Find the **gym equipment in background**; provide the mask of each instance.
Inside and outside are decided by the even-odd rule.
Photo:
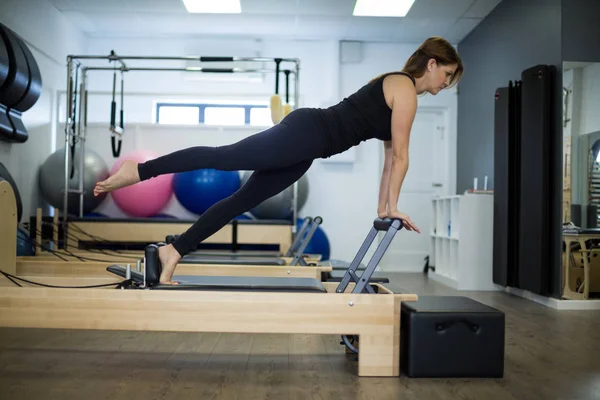
[[[314,232],[309,239],[305,248],[304,252],[308,254],[317,254],[321,255],[321,260],[325,261],[330,259],[330,243],[328,238],[323,228],[319,224],[316,228]],[[299,228],[303,223],[301,219],[298,219],[296,223]]]
[[[548,261],[552,240],[550,227],[553,220],[551,211],[552,187],[549,177],[552,169],[549,150],[552,146],[551,140],[554,123],[556,75],[555,67],[551,65],[538,65],[522,70],[521,79],[513,88],[498,89],[495,114],[495,170],[497,175],[494,202],[494,264],[493,279],[495,283],[505,286],[512,286],[538,294],[547,295],[561,284],[550,280],[550,273],[554,265]]]
[[[123,69],[120,69],[121,84],[120,97],[120,103],[121,107],[120,112],[120,124],[116,126],[116,103],[115,98],[117,74],[117,70],[115,65],[113,76],[112,98],[111,105],[111,116],[109,129],[111,133],[111,144],[113,157],[119,157],[122,149],[122,136],[124,133],[124,112],[123,108],[124,104],[124,73]],[[112,50],[110,57],[112,58],[111,62],[115,60],[114,58],[115,54]]]
[[[275,71],[275,94],[271,96],[270,101],[271,121],[272,119],[273,124],[277,124],[281,121],[282,117],[282,103],[281,98],[279,94],[279,81],[280,67],[281,59],[275,59],[276,68]]]
[[[11,30],[0,23],[0,139],[4,141],[22,143],[28,140],[28,133],[21,119],[22,113],[30,109],[37,101],[41,94],[42,85],[41,74],[34,56],[22,39]]]
[[[17,222],[21,221],[23,213],[23,208],[21,196],[17,186],[13,178],[7,168],[0,162],[0,180],[4,179],[10,184],[13,189],[16,198],[17,208]]]
[[[552,184],[550,180],[551,162],[550,153],[554,112],[553,97],[556,75],[555,67],[548,65],[538,65],[522,71],[522,108],[521,153],[519,222],[519,268],[518,279],[520,288],[543,295],[548,295],[550,291],[550,266],[548,250],[551,246],[551,198]]]
[[[299,212],[306,202],[308,197],[309,191],[308,176],[305,174],[298,180],[297,185],[291,185],[279,193],[264,201],[249,212],[258,219],[291,219],[294,208],[294,198],[297,198],[296,207]],[[254,171],[244,171],[241,175],[241,184],[245,184]],[[294,187],[297,186],[297,195],[294,197]]]
[[[494,144],[494,183],[495,187],[494,198],[493,269],[493,282],[505,286],[518,286],[518,236],[516,232],[519,222],[519,182],[520,156],[519,145],[521,133],[521,81],[509,81],[508,87],[498,88],[495,93],[494,130],[495,135]]]
[[[286,257],[292,257],[299,247],[302,242],[307,240],[310,241],[310,237],[306,234],[309,230],[313,221],[313,217],[305,217],[299,225],[298,224],[299,229],[293,240],[291,245],[285,253],[285,254],[280,251],[276,251],[270,250],[266,251],[256,250],[241,250],[237,249],[227,250],[205,250],[199,249],[191,251],[188,255],[192,254],[199,255],[222,256],[226,256],[241,255],[247,257],[271,257],[275,258]],[[165,241],[166,244],[171,244],[181,236],[178,234],[171,234],[166,236]],[[320,217],[316,217],[319,224],[323,219]]]
[[[16,252],[17,256],[35,256],[35,247],[29,237],[30,236],[28,232],[22,228],[19,227],[17,231],[17,247]]]
[[[193,220],[150,218],[96,218],[68,216],[66,226],[61,218],[60,227],[68,229],[68,234],[66,246],[75,249],[139,249],[150,243],[164,242],[166,235],[181,233],[190,228],[197,221]],[[261,247],[284,252],[290,247],[293,238],[291,221],[285,220],[252,220],[234,219],[202,242],[203,248],[229,249],[234,250],[250,245],[261,245]]]
[[[214,204],[231,195],[240,188],[240,177],[238,171],[223,171],[212,169],[202,169],[175,174],[173,178],[173,191],[177,199],[185,209],[196,214],[202,214]]]
[[[166,207],[173,194],[173,189],[172,185],[173,179],[173,174],[165,174],[111,192],[111,197],[119,209],[128,215],[134,217],[151,217],[157,214]],[[136,150],[121,156],[113,165],[109,174],[112,175],[120,168],[124,161],[130,160],[141,163],[151,160],[159,156],[152,151],[142,150]]]
[[[67,196],[67,182],[71,173],[73,154],[86,152],[85,145],[85,134],[87,127],[87,96],[88,74],[92,71],[111,71],[114,75],[118,70],[122,75],[139,71],[183,72],[194,74],[200,73],[221,74],[239,73],[266,74],[279,73],[279,68],[275,69],[264,68],[264,63],[291,63],[290,73],[294,75],[294,88],[293,107],[297,108],[299,104],[299,60],[294,58],[198,56],[121,56],[112,51],[107,55],[103,56],[89,55],[67,55],[66,119],[65,130],[65,142],[71,146],[71,152],[65,152],[64,173],[65,178],[64,182],[65,188],[62,209],[63,226],[68,227],[70,217],[65,210],[69,210],[70,196]],[[111,102],[111,121],[110,128],[113,151],[119,150],[115,135],[121,133],[123,122],[117,128],[116,119],[112,117],[116,112],[116,103]],[[298,183],[294,183],[292,201],[292,222],[298,217],[297,199],[298,195]],[[180,61],[187,63],[185,67],[175,67],[160,65],[165,62]],[[287,221],[279,221],[278,225],[290,225],[293,235],[296,231],[296,225]],[[231,67],[205,67],[202,63],[231,65]],[[240,68],[237,63],[252,64],[253,68]],[[124,92],[122,83],[121,88],[121,112],[122,114]],[[78,222],[84,222],[83,211],[78,214]],[[83,193],[74,192],[80,196],[80,201],[84,202]],[[113,89],[116,85],[116,80],[113,76]],[[148,61],[152,61],[154,65],[148,65]],[[198,67],[191,64],[198,62]],[[64,243],[69,243],[65,236]],[[163,239],[167,234],[161,233]],[[288,243],[285,238],[282,243]],[[106,66],[107,61],[112,65]],[[63,233],[67,235],[67,228]]]
[[[69,199],[69,213],[73,215],[90,212],[100,205],[108,195],[104,192],[98,196],[94,196],[93,192],[96,182],[106,179],[109,175],[108,167],[100,155],[90,149],[85,155],[85,160],[81,160],[82,152],[76,152],[73,164],[73,174],[68,181]],[[65,147],[50,155],[39,168],[39,185],[42,196],[49,204],[56,208],[60,208],[63,203],[65,186],[64,178],[65,160]],[[84,201],[80,203],[80,198],[78,193],[81,189]]]
[[[286,101],[284,105],[283,103],[282,110],[282,118],[283,118],[289,114],[292,110],[292,108],[290,104],[289,103],[289,76],[291,71],[286,69],[284,72],[286,79]]]
[[[259,252],[255,255],[244,253],[205,252],[198,250],[194,251],[185,255],[179,260],[179,264],[206,264],[249,265],[289,265],[293,266],[300,265],[309,265],[305,262],[300,261],[308,256],[305,250],[307,244],[311,239],[322,221],[322,218],[317,216],[313,219],[309,217],[305,218],[300,230],[285,255],[285,258],[279,255],[267,254]],[[171,244],[177,239],[179,235],[168,235],[165,239],[166,244]],[[321,259],[315,260],[315,264]],[[289,257],[293,257],[290,261]]]

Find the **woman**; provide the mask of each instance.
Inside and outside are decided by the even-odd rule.
[[[308,170],[314,159],[328,157],[342,152],[366,140],[374,138],[384,141],[385,161],[379,192],[378,216],[402,219],[406,230],[420,232],[409,216],[398,211],[397,206],[400,190],[408,168],[408,153],[410,132],[417,108],[417,96],[426,92],[434,94],[460,81],[463,70],[462,62],[453,46],[443,38],[433,37],[426,40],[411,56],[401,72],[391,72],[377,77],[338,104],[326,109],[303,108],[293,111],[275,126],[230,145],[216,147],[198,146],[178,151],[141,164],[126,160],[116,173],[95,187],[94,194],[112,191],[159,175],[208,168],[223,170],[253,170],[254,172],[243,187],[231,196],[213,205],[176,241],[170,245],[160,247],[159,255],[163,268],[159,282],[169,284],[176,266],[181,257],[197,247],[199,243],[220,229],[235,217],[251,209],[290,186]]]

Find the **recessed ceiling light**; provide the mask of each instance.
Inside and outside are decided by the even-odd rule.
[[[352,15],[356,16],[385,17],[405,17],[412,6],[415,0],[356,0],[355,7]]]
[[[189,13],[221,13],[226,14],[241,13],[241,7],[240,0],[183,0],[184,5]]]

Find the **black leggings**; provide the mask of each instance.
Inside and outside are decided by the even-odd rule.
[[[214,147],[198,146],[185,149],[139,164],[138,170],[141,181],[163,174],[176,173],[200,169],[235,170],[253,170],[253,174],[237,192],[213,205],[183,234],[172,244],[181,256],[195,249],[200,242],[213,234],[237,216],[255,207],[267,199],[284,190],[303,176],[315,159],[326,155],[328,142],[326,134],[320,126],[313,109],[299,109],[292,112],[278,124],[268,129],[229,145]]]

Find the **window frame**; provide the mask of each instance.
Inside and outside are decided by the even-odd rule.
[[[166,102],[156,102],[155,107],[155,119],[154,123],[157,125],[167,125],[160,123],[160,107],[175,107],[198,108],[199,112],[199,118],[198,125],[205,125],[205,112],[206,108],[244,108],[244,125],[228,125],[233,127],[238,126],[252,126],[250,119],[251,111],[253,108],[268,109],[268,105],[251,104],[243,103],[233,103],[229,104],[217,103],[188,103]]]

